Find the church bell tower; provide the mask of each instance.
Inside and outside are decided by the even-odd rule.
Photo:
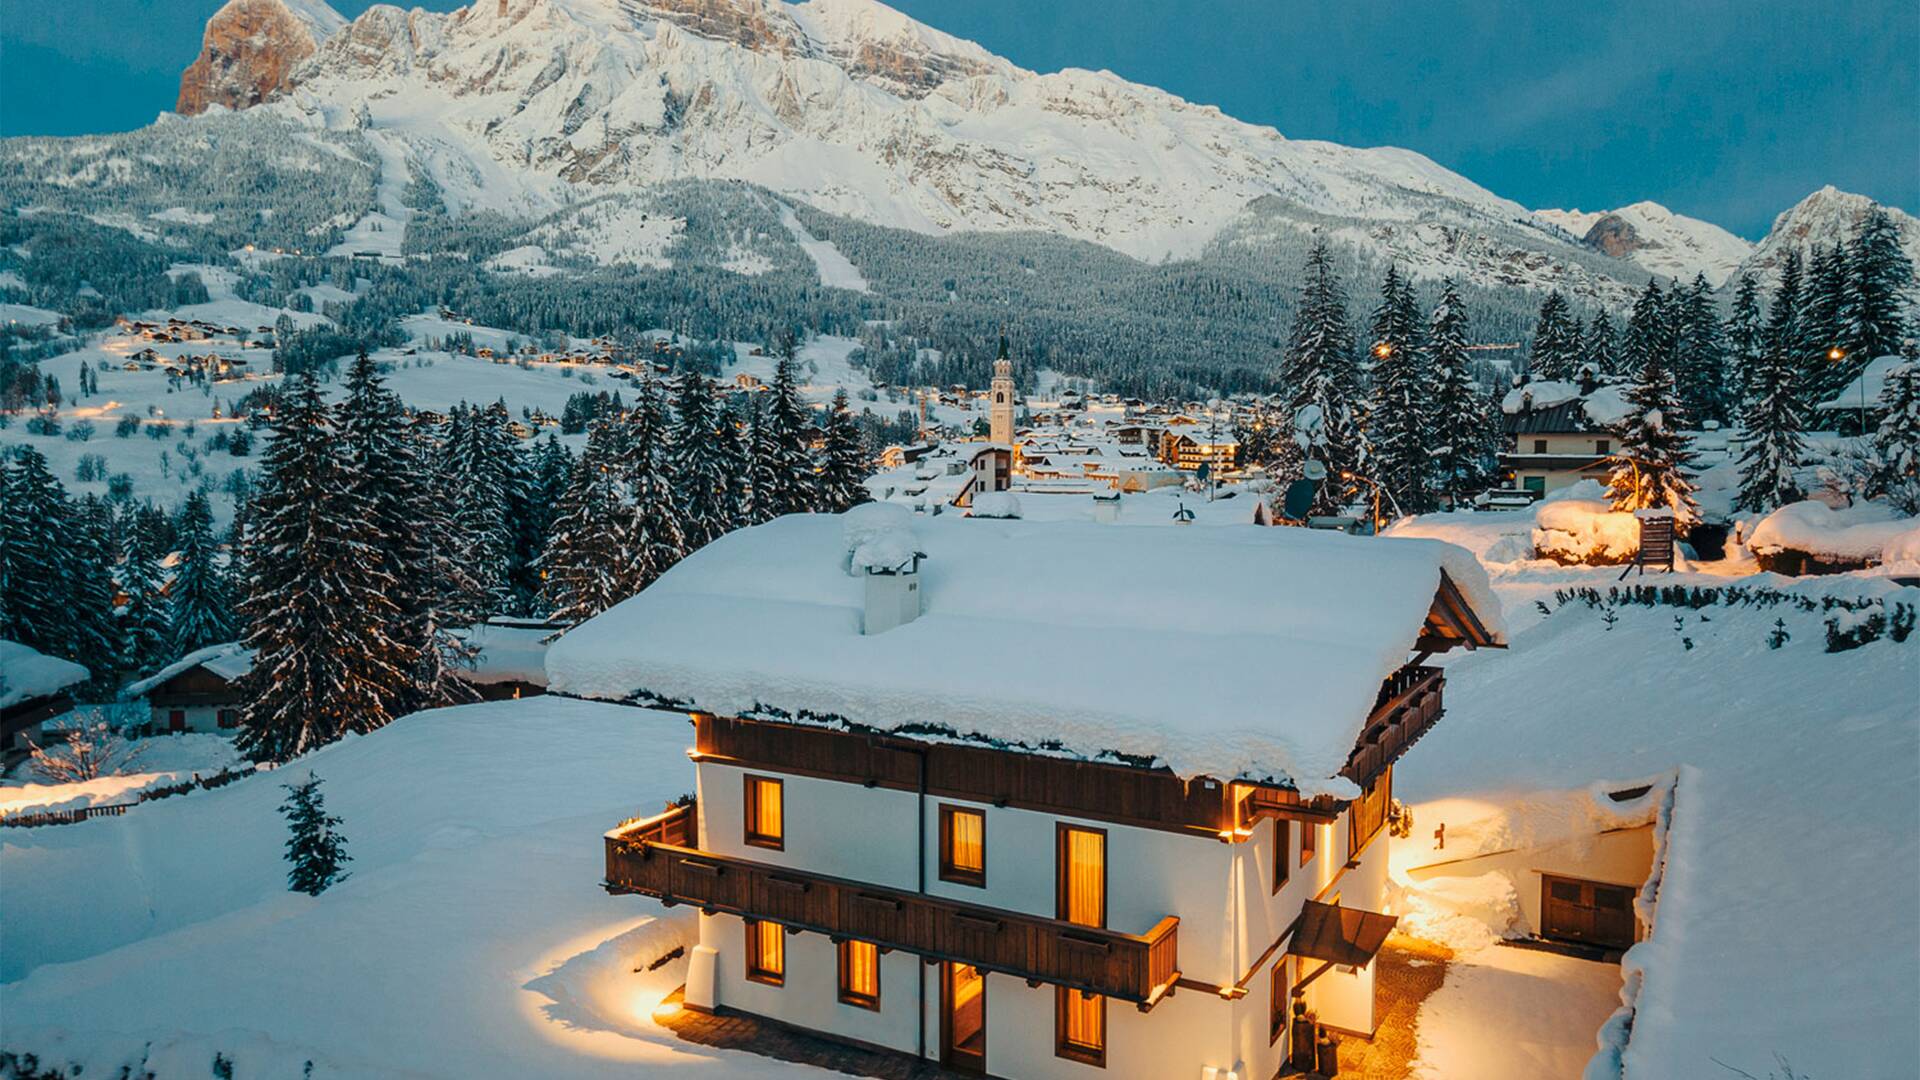
[[[993,375],[990,385],[990,440],[996,444],[1011,446],[1014,441],[1014,383],[1007,339],[1004,334],[1000,337],[998,356],[994,364]]]

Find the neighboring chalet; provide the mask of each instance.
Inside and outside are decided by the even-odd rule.
[[[1444,671],[1425,662],[1435,652],[1504,645],[1498,605],[1473,557],[1449,544],[1241,526],[1165,529],[915,516],[898,505],[872,504],[840,516],[797,515],[723,537],[551,647],[547,667],[555,692],[638,703],[691,718],[695,800],[607,832],[605,887],[699,910],[683,1000],[690,1009],[754,1015],[977,1074],[1016,1078],[1273,1078],[1327,1033],[1375,1034],[1374,957],[1397,920],[1385,911],[1394,762],[1440,718]]]
[[[246,702],[240,684],[252,668],[254,653],[237,642],[209,646],[192,652],[147,678],[127,685],[120,694],[124,700],[145,700],[150,708],[150,730],[170,733],[231,731],[237,728]]]
[[[91,678],[88,669],[79,664],[43,654],[23,644],[0,638],[0,752],[10,753],[27,749],[28,739],[39,743],[43,738],[45,722],[70,710],[74,706],[69,690]]]
[[[1535,499],[1588,479],[1605,479],[1616,438],[1610,427],[1624,410],[1618,386],[1602,385],[1589,379],[1582,383],[1542,381],[1523,384],[1510,391],[1502,401],[1502,432],[1509,442],[1498,455],[1498,467],[1508,490],[1523,491]]]

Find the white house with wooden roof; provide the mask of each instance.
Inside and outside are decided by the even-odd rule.
[[[1466,552],[1443,543],[1246,527],[1163,529],[913,515],[882,503],[837,516],[792,516],[716,540],[639,594],[567,634],[547,654],[549,684],[559,693],[632,702],[692,719],[695,800],[606,834],[606,886],[701,912],[684,998],[690,1008],[755,1015],[970,1072],[1003,1077],[1271,1078],[1323,1032],[1375,1033],[1373,958],[1395,921],[1385,897],[1393,762],[1441,716],[1442,671],[1424,663],[1436,651],[1503,645],[1504,631],[1483,570]]]

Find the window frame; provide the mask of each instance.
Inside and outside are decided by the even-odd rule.
[[[1534,448],[1533,453],[1537,455],[1543,455],[1548,453],[1549,440],[1540,438],[1533,439]]]
[[[877,1012],[881,1010],[881,951],[874,943],[849,938],[838,942],[836,950],[838,999],[840,1003]],[[861,947],[872,950],[873,991],[870,995],[856,990],[849,986],[850,954],[853,949]]]
[[[1611,455],[1611,439],[1600,438],[1595,440],[1596,444],[1595,450],[1596,454]]]
[[[754,774],[746,774],[743,779],[743,841],[746,845],[774,850],[784,850],[785,825],[784,784],[780,778]],[[766,833],[760,830],[758,789],[761,784],[772,784],[779,793],[780,820],[778,833]]]
[[[1304,820],[1301,824],[1301,837],[1299,861],[1298,866],[1305,867],[1310,864],[1316,852],[1318,823]]]
[[[1079,990],[1063,986],[1056,986],[1055,1005],[1055,1049],[1056,1057],[1103,1069],[1106,1065],[1108,1036],[1107,1011],[1108,1001],[1106,995],[1086,994]],[[1068,995],[1079,994],[1099,1002],[1098,1045],[1070,1041],[1068,1037]]]
[[[1293,845],[1292,839],[1293,823],[1285,818],[1274,818],[1275,850],[1275,867],[1271,889],[1272,894],[1277,895],[1290,880]]]
[[[1069,879],[1070,853],[1069,834],[1073,832],[1089,833],[1100,837],[1101,853],[1101,870],[1099,917],[1093,928],[1105,929],[1108,913],[1108,901],[1110,853],[1108,849],[1108,834],[1106,829],[1090,827],[1059,822],[1056,827],[1056,901],[1057,919],[1069,922]]]
[[[1282,953],[1276,958],[1270,974],[1270,1019],[1269,1046],[1275,1045],[1290,1021],[1291,981],[1287,973],[1289,954]]]
[[[747,938],[745,953],[745,977],[749,981],[782,988],[785,983],[785,928],[776,923],[763,919],[744,922]],[[775,939],[779,944],[778,967],[767,967],[761,931],[762,926],[773,927]]]
[[[941,881],[981,888],[986,888],[985,837],[986,815],[984,809],[942,803],[939,808],[939,863],[938,876]],[[977,870],[956,866],[953,861],[953,819],[961,815],[977,817],[980,822],[980,866]]]

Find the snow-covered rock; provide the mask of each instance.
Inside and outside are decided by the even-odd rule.
[[[1758,556],[1790,550],[1820,557],[1824,561],[1840,563],[1882,562],[1891,547],[1897,562],[1906,559],[1913,546],[1912,536],[1920,527],[1920,518],[1903,518],[1882,503],[1862,502],[1838,511],[1817,500],[1807,500],[1783,506],[1756,524],[1746,546]]]
[[[1710,284],[1718,287],[1733,275],[1754,249],[1754,244],[1710,223],[1678,214],[1655,202],[1643,201],[1616,210],[1597,212],[1557,210],[1535,211],[1535,217],[1560,228],[1595,250],[1636,263],[1652,273],[1686,280],[1703,273]]]
[[[183,73],[176,111],[183,115],[198,114],[214,106],[240,110],[270,99],[292,87],[294,68],[313,56],[319,45],[348,24],[345,18],[321,0],[229,0],[208,21],[200,54]]]
[[[1753,275],[1764,284],[1774,284],[1780,259],[1790,249],[1805,254],[1811,247],[1851,242],[1861,219],[1876,204],[1870,197],[1841,191],[1830,185],[1811,194],[1776,218],[1769,232],[1740,267],[1741,272]],[[1920,263],[1920,220],[1895,207],[1885,207],[1899,234],[1901,248],[1912,262]]]

